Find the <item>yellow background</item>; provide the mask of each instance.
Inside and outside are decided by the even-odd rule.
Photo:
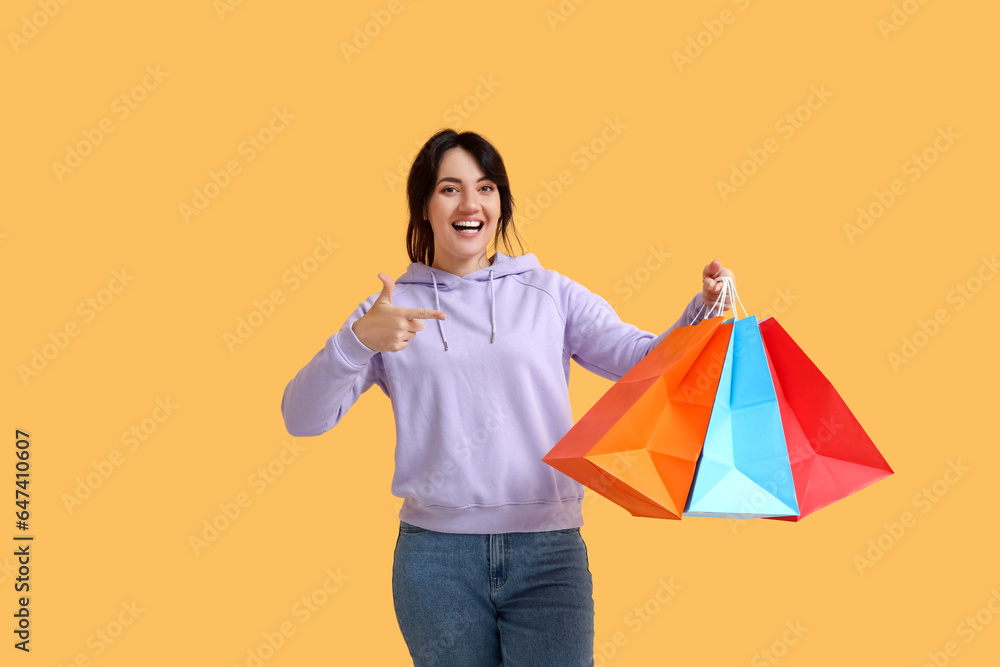
[[[14,0],[4,3],[2,214],[0,225],[3,331],[0,601],[4,665],[242,665],[284,622],[295,630],[264,665],[411,664],[393,612],[390,574],[400,500],[390,494],[394,432],[389,401],[376,389],[365,394],[335,429],[319,437],[294,439],[302,449],[263,490],[250,479],[289,443],[279,408],[283,387],[378,284],[375,273],[405,270],[405,188],[390,177],[441,127],[476,130],[495,143],[505,157],[528,252],[613,302],[622,318],[656,334],[671,324],[699,286],[701,268],[716,256],[735,272],[742,300],[753,314],[774,314],[842,394],[897,474],[798,522],[639,519],[588,491],[583,529],[595,583],[597,665],[922,665],[934,654],[954,666],[988,665],[1000,651],[996,561],[996,330],[1000,288],[987,261],[998,251],[996,183],[1000,8],[986,2],[607,2],[409,2],[288,2],[176,2]],[[14,650],[14,431],[31,432],[31,654]],[[571,395],[578,418],[611,384],[573,365]],[[189,542],[243,492],[252,502],[197,555]],[[769,139],[779,148],[724,200],[717,185]],[[228,346],[224,336],[277,289],[283,299],[244,342]],[[230,160],[241,170],[188,222],[180,211]],[[861,235],[845,229],[898,178],[905,189]],[[271,123],[275,108],[294,116],[252,160],[239,146]],[[85,499],[68,507],[65,499],[117,452],[120,465]],[[103,123],[114,127],[69,173],[53,168]],[[316,249],[319,237],[337,247],[301,284],[284,278]],[[295,605],[321,588],[330,570],[341,584],[304,622]],[[528,207],[564,169],[573,180],[530,219]],[[19,373],[47,345],[52,357],[36,376]],[[936,161],[912,181],[906,163],[924,152]],[[147,439],[131,451],[120,436],[145,424]],[[610,118],[622,129],[609,144],[598,139]],[[644,270],[654,250],[671,255],[658,270]],[[869,566],[857,565],[879,541],[887,550]],[[681,589],[664,604],[655,595],[670,580]],[[778,123],[788,113],[804,119],[791,135]],[[986,623],[970,634],[959,625],[978,612]],[[935,137],[950,127],[952,142],[936,154]],[[157,398],[178,406],[158,423]],[[901,364],[904,338],[922,345]],[[830,94],[808,108],[812,86]],[[79,334],[52,348],[74,323]],[[581,162],[582,145],[603,151]],[[979,290],[958,301],[956,285]],[[108,302],[90,314],[87,298]]]

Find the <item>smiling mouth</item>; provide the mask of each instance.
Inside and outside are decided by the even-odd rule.
[[[483,228],[484,223],[476,221],[459,221],[451,224],[459,233],[470,234],[474,234],[479,232]]]

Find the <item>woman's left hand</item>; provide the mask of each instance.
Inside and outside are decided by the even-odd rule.
[[[716,302],[721,292],[722,286],[722,277],[727,277],[733,280],[733,284],[735,287],[735,278],[732,271],[722,266],[720,259],[714,259],[710,264],[706,265],[703,271],[703,299],[706,305],[710,308]],[[732,293],[728,294],[723,308],[723,312],[730,309],[733,305]]]

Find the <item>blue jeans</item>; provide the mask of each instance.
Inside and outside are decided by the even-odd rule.
[[[586,546],[579,529],[497,534],[457,534],[426,530],[401,521],[394,555],[392,585],[397,621],[416,667],[446,666],[451,667],[585,667],[593,665],[594,611],[592,580]]]

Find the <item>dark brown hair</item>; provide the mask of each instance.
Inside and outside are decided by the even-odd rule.
[[[434,259],[434,236],[430,222],[424,219],[423,212],[434,190],[439,166],[443,155],[452,148],[461,147],[468,151],[474,158],[486,177],[498,186],[501,208],[496,232],[492,242],[495,247],[500,240],[512,257],[508,234],[512,234],[522,252],[521,240],[513,223],[514,203],[505,166],[500,154],[494,146],[479,134],[469,131],[459,133],[451,129],[443,129],[434,134],[421,148],[409,172],[407,183],[407,197],[409,212],[406,243],[410,260],[431,266]]]

